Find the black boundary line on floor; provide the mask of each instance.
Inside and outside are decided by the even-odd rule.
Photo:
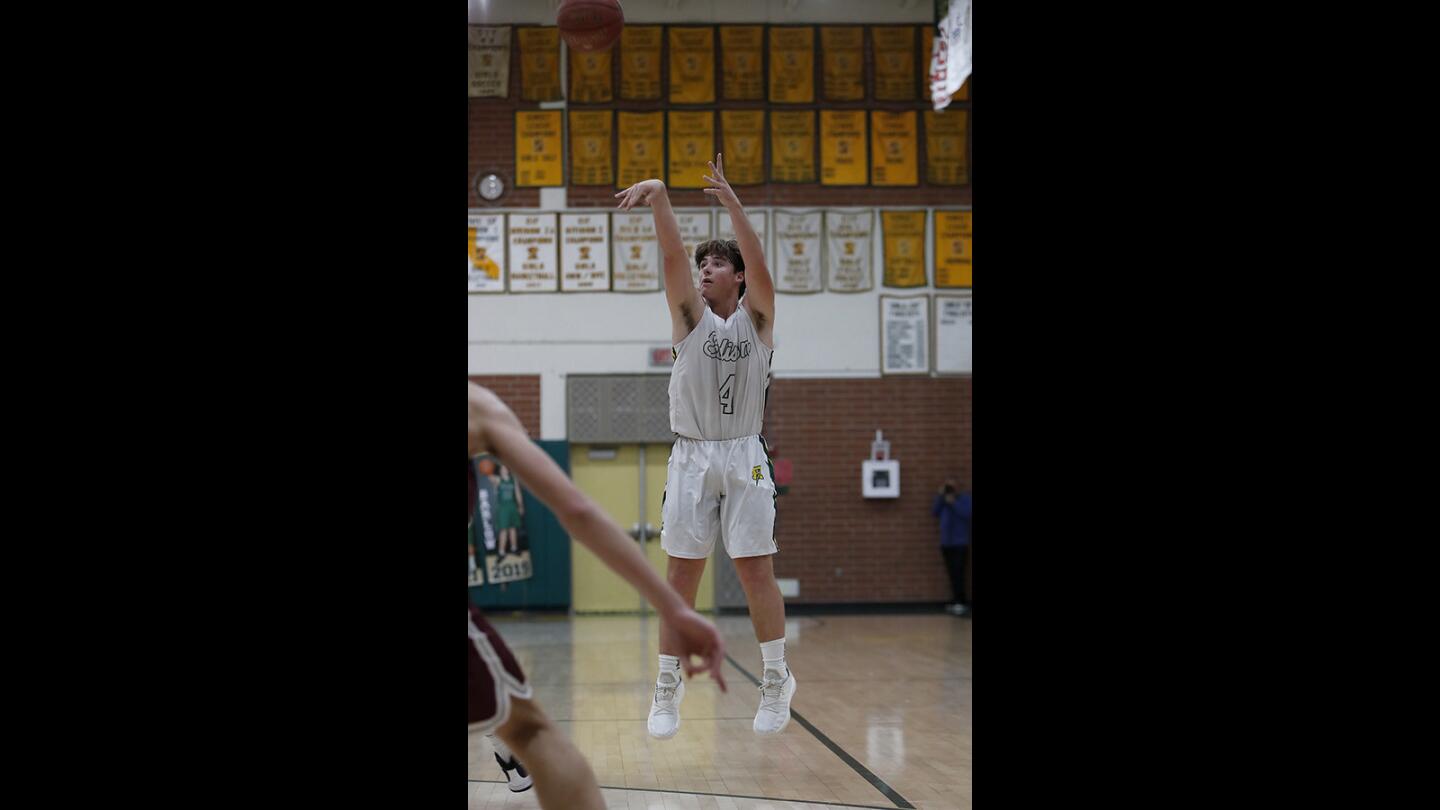
[[[914,806],[907,801],[897,792],[821,732],[812,724],[792,708],[791,717],[814,736],[823,744],[898,807],[910,810],[915,810]],[[724,656],[728,662],[745,676],[756,686],[760,686],[760,681],[737,662],[728,653]]]
[[[824,805],[848,808],[868,808],[872,810],[892,810],[887,806],[882,806],[837,802],[820,801],[811,799],[788,799],[772,797],[682,790],[605,785],[599,785],[601,789],[628,791],[681,794],[703,796],[715,796],[731,798],[741,798],[765,801]],[[509,784],[505,781],[493,780],[467,779],[470,784]]]

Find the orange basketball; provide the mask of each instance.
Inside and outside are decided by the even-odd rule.
[[[578,51],[599,51],[610,47],[619,37],[624,25],[624,16],[619,0],[562,0],[558,8],[556,20],[561,36],[571,49]]]

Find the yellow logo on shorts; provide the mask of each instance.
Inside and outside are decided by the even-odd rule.
[[[763,480],[762,466],[757,465],[752,468],[751,474],[752,480],[756,481]]]

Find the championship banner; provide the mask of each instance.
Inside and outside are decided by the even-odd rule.
[[[669,101],[673,104],[688,104],[711,103],[715,102],[715,78],[714,27],[688,27],[670,26],[669,31]]]
[[[872,154],[872,167],[871,186],[918,186],[917,116],[915,111],[889,112],[876,110],[871,112]]]
[[[775,210],[773,214],[775,231],[774,254],[769,265],[774,279],[777,292],[794,293],[815,293],[823,290],[821,259],[823,216],[821,211],[791,211]]]
[[[816,124],[815,111],[809,110],[793,111],[771,110],[770,115],[771,139],[771,181],[781,183],[814,183],[817,179],[815,156]]]
[[[860,292],[873,289],[872,246],[874,211],[868,209],[860,211],[826,211],[825,216],[827,270],[826,289],[832,292]]]
[[[820,110],[821,184],[831,186],[866,185],[868,180],[866,148],[866,119],[864,110]]]
[[[915,44],[915,27],[907,26],[875,26],[871,28],[874,53],[875,87],[875,99],[883,101],[914,101],[917,96],[917,82]]]
[[[935,287],[940,288],[972,288],[971,223],[972,211],[939,211],[935,213],[934,251],[935,261]]]
[[[661,98],[661,38],[662,28],[658,26],[627,26],[622,29],[620,40],[621,69],[620,98],[626,100],[657,100]]]
[[[513,293],[542,292],[555,292],[558,288],[557,226],[555,214],[508,214],[509,255],[513,258],[509,290]]]
[[[613,84],[612,61],[614,46],[601,51],[584,52],[571,49],[568,56],[571,75],[570,101],[584,103],[604,103],[613,101]]]
[[[606,291],[610,290],[610,248],[608,212],[594,213],[564,213],[560,214],[562,268],[561,283],[561,292]]]
[[[725,100],[763,100],[765,88],[762,56],[763,40],[763,26],[720,26],[720,36],[723,66],[722,79],[722,95]]]
[[[618,212],[611,214],[611,232],[614,276],[612,290],[618,292],[651,292],[660,290],[660,257],[652,213],[646,210],[642,213]]]
[[[469,97],[507,97],[509,86],[510,47],[510,26],[495,27],[469,26]]]
[[[881,211],[882,251],[884,258],[883,286],[894,288],[906,288],[927,286],[925,250],[926,211]]]
[[[935,295],[935,345],[933,354],[935,359],[935,371],[944,374],[964,374],[972,372],[972,353],[971,295]]]
[[[624,189],[646,179],[663,178],[665,169],[664,154],[664,117],[663,112],[637,113],[618,111],[618,176],[616,182],[617,188]]]
[[[722,148],[726,177],[732,186],[758,185],[764,183],[764,138],[765,110],[721,110]]]
[[[706,210],[674,210],[686,256],[690,269],[694,285],[698,288],[700,274],[694,260],[695,251],[699,244],[714,238],[712,211]]]
[[[515,131],[516,187],[547,187],[564,185],[561,141],[562,123],[560,110],[540,110],[536,111],[517,111]]]
[[[521,55],[521,100],[536,101],[558,100],[562,98],[559,70],[559,33],[557,27],[524,27],[517,29]]]
[[[768,255],[769,251],[767,240],[768,228],[768,216],[766,211],[751,210],[746,212],[746,217],[757,236],[763,249]],[[729,211],[724,209],[716,211],[716,239],[725,240],[733,240],[737,239]]]
[[[667,111],[668,123],[669,159],[667,185],[672,188],[683,189],[707,188],[709,184],[702,178],[709,172],[705,161],[713,161],[715,157],[715,116],[713,110],[693,111],[672,111]]]
[[[769,101],[776,103],[814,103],[814,27],[770,27],[769,32],[770,56],[770,88]]]
[[[469,269],[468,292],[473,293],[503,293],[505,288],[504,260],[505,254],[504,217],[499,214],[481,215],[472,213],[469,218]]]
[[[820,30],[823,71],[822,81],[823,97],[826,101],[848,101],[863,100],[865,96],[863,46],[865,29],[861,26],[822,26]]]
[[[613,112],[609,110],[586,111],[582,110],[568,110],[570,149],[570,182],[574,185],[610,185],[614,180],[614,170],[612,158]]]
[[[926,182],[931,185],[952,186],[966,185],[970,182],[967,153],[968,109],[956,108],[938,112],[930,110],[924,111],[925,136],[927,148]]]

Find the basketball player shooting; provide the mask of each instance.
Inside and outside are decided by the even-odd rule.
[[[707,164],[706,192],[728,210],[737,239],[707,241],[697,246],[694,259],[701,276],[697,290],[665,184],[657,179],[642,181],[616,195],[623,211],[645,203],[651,207],[663,257],[666,297],[671,318],[674,365],[669,386],[671,426],[677,437],[670,456],[662,513],[662,547],[668,555],[667,580],[693,608],[707,558],[721,537],[744,589],[763,664],[760,703],[752,728],[757,735],[777,735],[788,725],[795,680],[784,659],[784,604],[773,572],[775,488],[767,447],[760,434],[773,354],[774,286],[759,239],[724,174],[723,154]],[[652,737],[668,739],[678,732],[684,688],[679,647],[671,646],[662,624],[658,673],[647,728]]]

